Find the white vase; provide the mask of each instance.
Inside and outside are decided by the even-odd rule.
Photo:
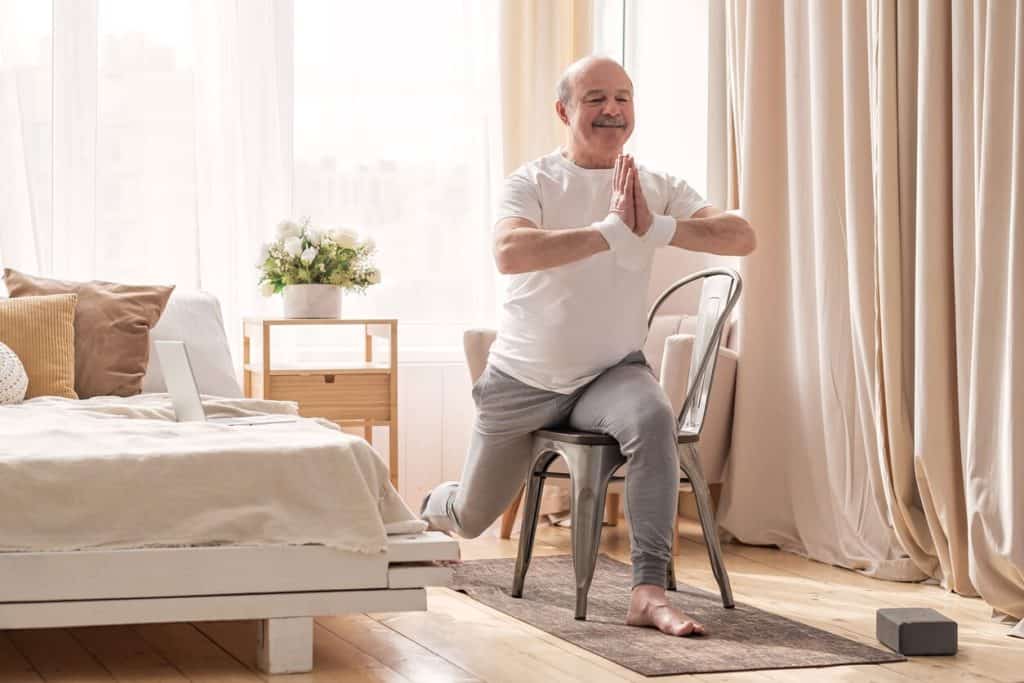
[[[341,318],[341,287],[327,284],[300,284],[298,285],[287,285],[283,290],[285,318]]]

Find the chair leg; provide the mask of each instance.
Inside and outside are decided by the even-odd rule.
[[[605,511],[604,523],[615,528],[618,524],[619,511],[621,504],[621,494],[617,493],[608,493]]]
[[[677,591],[677,585],[674,568],[674,563],[678,548],[679,529],[678,528],[678,495],[677,497],[677,511],[673,517],[671,553],[667,569],[667,575],[666,588],[670,591]]]
[[[525,502],[521,527],[518,552],[511,595],[517,598],[522,597],[526,573],[530,563],[539,515],[540,505],[544,484],[544,478],[535,473],[544,471],[556,454],[547,454],[547,463],[540,463],[539,458],[531,469],[528,481],[526,485]]]
[[[592,583],[600,540],[608,482],[612,474],[625,460],[616,447],[565,448],[564,456],[568,465],[572,487],[571,509],[572,517],[571,539],[576,585],[575,619],[585,620],[586,616],[589,589]]]
[[[680,450],[680,463],[693,488],[701,525],[713,572],[720,589],[724,608],[734,608],[734,602],[731,587],[722,554],[710,493],[699,463],[697,450],[692,444],[688,444],[686,449]]]
[[[513,526],[519,508],[523,497],[523,487],[521,487],[519,492],[503,514],[500,529],[500,539],[510,539]]]

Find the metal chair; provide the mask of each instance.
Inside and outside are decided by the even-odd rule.
[[[565,429],[545,429],[534,433],[533,446],[534,462],[528,482],[512,596],[522,597],[525,578],[531,558],[544,483],[547,478],[569,478],[571,491],[571,542],[576,582],[575,619],[586,619],[588,593],[595,568],[603,521],[605,500],[609,482],[625,479],[614,474],[626,461],[614,439],[605,434]],[[706,410],[723,329],[740,295],[742,282],[737,272],[727,268],[713,268],[700,271],[678,281],[659,296],[648,314],[648,328],[664,301],[681,287],[699,281],[703,284],[686,394],[678,419],[678,443],[682,484],[689,483],[693,489],[713,572],[720,589],[723,607],[734,608],[732,592],[722,556],[709,490],[698,460],[697,447]],[[568,474],[548,471],[549,466],[560,456],[566,461]],[[676,588],[673,561],[669,561],[667,584],[670,591]]]

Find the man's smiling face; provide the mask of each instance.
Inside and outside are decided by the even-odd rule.
[[[632,133],[634,124],[633,89],[631,81],[621,66],[611,60],[597,59],[583,65],[570,81],[572,86],[569,106],[560,106],[558,112],[564,123],[569,126],[575,147],[589,157],[614,160]]]

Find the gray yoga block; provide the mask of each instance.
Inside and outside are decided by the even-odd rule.
[[[909,656],[928,655],[954,655],[957,651],[957,624],[931,608],[888,608],[877,610],[876,627],[876,636],[879,641],[898,653]]]

